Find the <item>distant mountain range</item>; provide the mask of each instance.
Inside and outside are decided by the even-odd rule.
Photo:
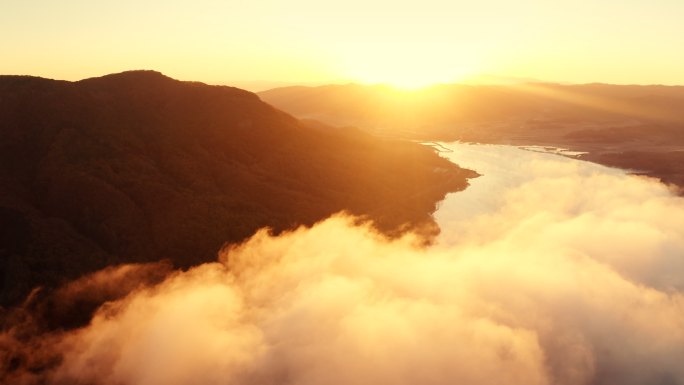
[[[384,140],[356,130],[341,130],[301,121],[262,102],[257,95],[235,88],[177,81],[153,71],[135,71],[72,82],[22,76],[0,76],[0,303],[7,306],[22,300],[34,286],[53,287],[84,274],[117,263],[169,260],[178,268],[215,260],[217,251],[227,242],[239,242],[266,225],[279,231],[313,223],[341,210],[369,217],[389,236],[408,229],[424,229],[426,236],[437,231],[430,215],[446,193],[466,188],[468,178],[477,174],[450,164],[427,147],[406,141]]]
[[[684,116],[681,112],[684,105],[684,86],[632,86],[597,84],[577,85],[564,85],[544,83],[525,83],[509,85],[468,85],[460,84],[438,85],[419,90],[405,91],[382,85],[369,86],[356,84],[309,87],[300,86],[277,88],[257,93],[263,100],[298,117],[317,119],[330,124],[358,126],[370,130],[409,134],[416,137],[433,139],[437,135],[454,138],[468,136],[492,137],[495,133],[487,132],[490,127],[482,126],[480,132],[474,129],[484,124],[543,122],[557,123],[646,121],[684,124]]]
[[[401,91],[388,86],[336,85],[313,87],[288,87],[272,89],[257,94],[265,101],[300,118],[313,119],[332,125],[357,127],[381,136],[425,140],[457,140],[473,142],[566,147],[574,150],[589,153],[582,158],[613,166],[634,169],[684,187],[684,146],[684,86],[649,86],[594,84],[570,85],[543,83],[518,83],[506,85],[466,85],[462,84],[438,85],[415,91]]]

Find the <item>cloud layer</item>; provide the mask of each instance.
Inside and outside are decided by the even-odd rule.
[[[669,384],[684,383],[684,203],[656,182],[611,172],[592,171],[577,163],[538,157],[525,164],[530,176],[501,190],[495,205],[459,221],[457,214],[442,219],[447,224],[440,244],[424,249],[413,235],[391,241],[342,214],[314,226],[273,237],[264,229],[243,245],[224,250],[219,262],[170,274],[164,282],[138,288],[127,297],[104,305],[86,328],[49,337],[42,349],[60,353],[60,361],[38,375],[17,371],[10,379],[18,383],[45,380],[52,383],[169,385],[194,384],[404,384]]]

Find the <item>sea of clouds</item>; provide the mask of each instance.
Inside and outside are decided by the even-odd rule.
[[[414,234],[390,240],[356,219],[341,213],[314,226],[275,236],[263,229],[244,244],[224,249],[217,262],[170,273],[159,283],[140,285],[128,295],[101,307],[87,327],[41,336],[40,340],[18,337],[11,330],[0,336],[0,346],[36,355],[53,355],[54,361],[43,370],[14,369],[3,377],[10,383],[177,385],[185,384],[300,385],[407,384],[617,384],[684,384],[684,201],[657,181],[595,169],[580,162],[546,156],[535,156],[514,165],[525,168],[525,177],[498,187],[490,207],[458,215],[458,192],[444,202],[439,216],[443,231],[437,244],[425,248]],[[123,266],[99,273],[98,280],[108,282],[107,275],[121,275],[120,269],[151,269],[147,266]]]

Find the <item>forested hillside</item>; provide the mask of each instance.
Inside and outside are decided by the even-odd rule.
[[[36,285],[52,286],[115,263],[169,260],[177,267],[186,267],[215,259],[216,253],[225,243],[239,242],[266,225],[277,231],[311,224],[341,210],[370,217],[385,233],[394,234],[408,228],[435,230],[430,214],[446,193],[464,188],[474,173],[452,165],[425,146],[407,142],[381,140],[357,131],[334,130],[307,125],[261,101],[255,94],[235,88],[178,81],[152,71],[136,71],[71,82],[19,76],[0,76],[0,288],[2,305],[18,302]]]

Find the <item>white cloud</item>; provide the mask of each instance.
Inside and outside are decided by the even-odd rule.
[[[684,298],[680,292],[684,284],[684,203],[655,182],[614,173],[586,172],[576,166],[537,160],[528,171],[535,176],[512,184],[502,192],[493,209],[468,216],[467,223],[449,228],[440,245],[420,249],[411,235],[391,241],[343,216],[334,217],[312,227],[274,237],[262,230],[245,244],[225,251],[217,262],[174,274],[157,286],[137,291],[124,300],[104,306],[89,326],[62,337],[54,347],[63,353],[63,362],[47,377],[55,383],[151,384],[320,384],[337,385],[381,383],[404,384],[667,384],[684,382]]]

